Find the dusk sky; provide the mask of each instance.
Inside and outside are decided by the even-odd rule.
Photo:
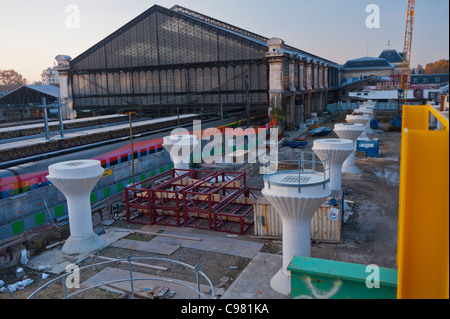
[[[378,57],[383,50],[387,48],[390,40],[391,48],[403,52],[406,21],[407,0],[295,0],[229,0],[225,1],[211,0],[165,0],[159,1],[131,0],[0,0],[0,69],[14,69],[27,78],[28,82],[40,81],[41,71],[54,65],[56,55],[65,54],[74,58],[155,4],[170,8],[177,4],[267,37],[280,37],[288,44],[330,60],[343,64],[348,60],[368,56]],[[449,58],[449,0],[416,0],[416,15],[412,53],[412,67]],[[379,5],[380,11],[380,28],[367,29],[366,18],[371,14],[366,12],[366,7],[371,4]],[[65,11],[72,3],[79,8],[79,28],[68,28],[66,21],[71,13]]]

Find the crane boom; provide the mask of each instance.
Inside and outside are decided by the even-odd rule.
[[[405,38],[403,56],[403,61],[401,75],[401,79],[399,95],[399,113],[401,113],[402,108],[407,102],[409,83],[410,72],[411,52],[413,35],[413,31],[415,14],[415,0],[408,0],[407,18],[406,25]]]

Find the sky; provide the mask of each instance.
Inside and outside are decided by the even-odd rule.
[[[88,49],[155,4],[168,8],[177,4],[269,38],[274,37],[282,38],[289,45],[338,63],[343,64],[348,60],[369,56],[378,57],[384,49],[388,49],[388,40],[392,49],[403,51],[405,35],[407,0],[225,0],[164,0],[158,1],[134,0],[0,0],[0,70],[15,69],[31,83],[39,80],[43,70],[54,65],[56,56],[60,54],[68,55],[74,58]],[[449,58],[449,0],[416,0],[416,9],[411,62],[412,67]],[[366,21],[373,11],[366,12],[366,7],[373,4],[379,7],[379,28],[367,28]],[[73,8],[79,9],[78,20],[74,18],[76,13]]]

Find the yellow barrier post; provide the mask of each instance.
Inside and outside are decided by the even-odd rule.
[[[430,106],[405,106],[403,113],[403,122],[400,181],[398,251],[398,289],[397,298],[402,299],[449,299],[449,123],[448,119]],[[443,130],[429,131],[430,112],[442,123]]]

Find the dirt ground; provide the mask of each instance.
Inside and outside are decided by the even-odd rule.
[[[401,133],[397,132],[386,132],[379,131],[373,136],[381,140],[381,158],[356,158],[356,164],[363,174],[358,176],[350,175],[343,175],[342,183],[345,199],[355,203],[352,213],[342,227],[341,244],[318,243],[312,245],[312,257],[366,265],[375,264],[381,267],[396,268],[398,209]],[[210,279],[215,287],[227,289],[250,262],[250,259],[186,248],[179,248],[168,258],[192,265],[200,264],[202,270]],[[137,267],[135,271],[150,275],[155,275],[195,282],[195,277],[192,271],[168,263],[161,262],[153,264],[170,268],[162,274],[159,270]],[[282,255],[282,244],[280,239],[262,239],[254,238],[254,225],[239,239],[263,243],[262,252]],[[45,280],[41,278],[41,273],[30,269],[24,266],[25,274],[35,282],[31,285],[13,293],[17,299],[27,298],[31,293],[57,275],[52,275]],[[138,251],[131,251],[107,246],[98,255],[116,258],[125,258],[128,254],[132,257],[168,257],[155,254],[150,256]],[[258,174],[259,168],[258,164],[247,164],[235,169],[248,172],[247,180],[250,187],[263,188],[262,176]],[[98,288],[84,293],[77,298],[88,299],[114,299],[123,298],[123,294],[114,293]],[[43,299],[62,299],[62,283],[57,283],[41,292],[37,297]],[[18,281],[15,275],[16,266],[0,271],[0,279],[7,285]],[[296,159],[301,150],[283,149],[279,151],[284,159]],[[102,270],[104,266],[84,270],[81,275],[81,282]],[[130,225],[123,221],[116,221],[114,227],[137,229],[143,225]],[[195,229],[191,234],[200,233],[217,236],[227,236],[227,234]],[[83,267],[100,263],[97,259],[89,258],[79,266]],[[135,240],[149,241],[152,237],[132,235],[127,238]],[[304,151],[310,151],[315,138],[307,137],[308,146]],[[7,291],[0,294],[0,299],[14,298]],[[334,128],[334,122],[322,124]],[[115,267],[127,269],[127,265],[116,265]],[[338,138],[332,132],[327,138]],[[51,244],[50,239],[45,244]]]

